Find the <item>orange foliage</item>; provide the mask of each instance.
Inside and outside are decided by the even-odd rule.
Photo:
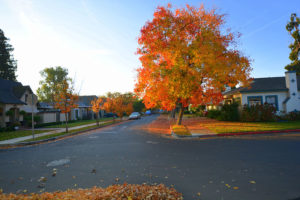
[[[179,102],[184,108],[191,104],[194,106],[210,103],[217,104],[223,100],[221,92],[225,90],[225,85],[232,86],[239,84],[248,85],[250,81],[250,73],[251,69],[249,59],[236,49],[236,38],[239,36],[228,31],[226,33],[221,29],[225,22],[223,15],[217,14],[214,9],[210,11],[205,10],[203,4],[199,9],[188,5],[184,8],[176,9],[174,11],[169,3],[167,7],[158,7],[154,13],[153,21],[148,21],[141,30],[141,34],[138,40],[140,46],[137,51],[142,65],[137,71],[138,72],[137,81],[135,85],[135,91],[138,96],[142,98],[147,108],[159,107],[166,110],[173,110]]]
[[[55,104],[55,108],[59,109],[62,112],[60,113],[65,113],[66,127],[66,132],[68,132],[68,114],[71,110],[73,108],[77,108],[78,106],[76,103],[78,99],[78,95],[74,93],[74,91],[73,87],[69,87],[69,84],[66,79],[65,81],[64,79],[63,83],[57,86],[58,90],[58,91],[55,97],[54,98]]]
[[[96,115],[97,126],[99,126],[99,111],[102,109],[104,109],[103,102],[104,104],[104,98],[99,98],[101,97],[97,98],[96,98],[91,101],[92,108],[91,108],[92,110]]]
[[[138,200],[151,198],[152,199],[183,200],[182,194],[178,192],[173,188],[168,188],[162,184],[149,186],[150,185],[138,185],[128,184],[124,183],[123,185],[112,185],[106,188],[95,187],[88,189],[72,189],[65,191],[50,192],[46,192],[39,194],[35,193],[27,194],[4,194],[0,190],[0,199],[5,200],[12,200],[10,199],[19,200],[31,200],[35,199],[44,200],[54,199],[67,200],[96,200],[119,199],[126,199]]]
[[[94,99],[91,101],[92,108],[91,108],[94,113],[99,113],[100,110],[105,108],[104,107],[103,105],[104,103],[104,98],[99,98],[101,97]]]
[[[128,115],[133,112],[133,104],[132,102],[128,102],[125,96],[121,95],[119,95],[115,97],[109,97],[107,98],[105,103],[104,104],[104,108],[106,112],[109,112],[116,113],[121,119],[124,115],[125,112]]]
[[[74,91],[72,87],[70,89],[69,84],[65,79],[64,82],[60,85],[57,87],[59,88],[59,92],[57,94],[54,98],[55,102],[55,108],[59,109],[62,113],[68,113],[70,112],[72,108],[77,108],[78,106],[76,103],[78,99],[78,95],[73,93],[75,92]]]

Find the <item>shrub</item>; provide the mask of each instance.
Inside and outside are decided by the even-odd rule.
[[[26,126],[30,126],[32,122],[32,115],[30,113],[26,113],[28,114],[24,115],[23,119],[24,121]],[[41,117],[39,116],[34,116],[34,122],[38,123],[41,122]]]
[[[285,114],[280,115],[279,118],[280,120],[291,121],[295,121],[300,120],[300,111],[295,111]]]
[[[268,121],[275,121],[276,119],[276,108],[272,105],[266,103],[262,105],[251,105],[253,106],[244,105],[242,111],[241,117],[241,121],[248,122]]]
[[[216,119],[220,116],[221,112],[220,110],[209,110],[207,113],[207,117],[209,118]]]
[[[222,106],[220,114],[217,118],[218,120],[227,121],[239,121],[239,111],[238,109],[239,105],[238,103],[235,103],[231,104],[226,104]]]

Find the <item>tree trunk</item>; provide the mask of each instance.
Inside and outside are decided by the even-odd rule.
[[[65,118],[66,122],[65,120],[66,124],[66,133],[68,133],[68,113],[65,113]]]
[[[181,102],[180,105],[180,109],[177,121],[177,123],[175,124],[180,125],[181,125],[182,121],[183,114],[184,110],[184,108]]]
[[[99,126],[99,111],[96,115],[96,121],[98,128]]]
[[[171,114],[171,118],[175,119],[176,108],[174,108],[171,112],[170,116]]]

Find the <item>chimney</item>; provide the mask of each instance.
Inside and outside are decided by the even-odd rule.
[[[296,71],[287,71],[286,73],[285,71],[286,86],[289,90],[289,97],[292,98],[297,98],[298,94],[297,81]]]

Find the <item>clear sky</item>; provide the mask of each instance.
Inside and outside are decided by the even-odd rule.
[[[226,14],[226,26],[243,34],[238,43],[241,51],[252,59],[252,77],[284,76],[284,66],[290,62],[288,58],[289,52],[288,45],[292,40],[285,28],[291,13],[295,12],[300,16],[300,0],[215,0],[199,1],[191,0],[171,1],[143,0],[38,0],[0,0],[0,27],[8,38],[15,49],[13,53],[18,62],[17,79],[25,85],[30,85],[35,91],[39,86],[40,76],[39,72],[46,67],[61,66],[69,69],[70,76],[75,79],[77,88],[81,95],[100,95],[110,91],[124,92],[133,90],[136,74],[134,70],[140,66],[138,58],[135,54],[137,47],[137,39],[141,28],[147,20],[152,19],[153,12],[158,5],[166,5],[169,1],[175,7],[181,7],[187,4],[198,6],[202,3],[208,8],[217,8],[219,14]]]

